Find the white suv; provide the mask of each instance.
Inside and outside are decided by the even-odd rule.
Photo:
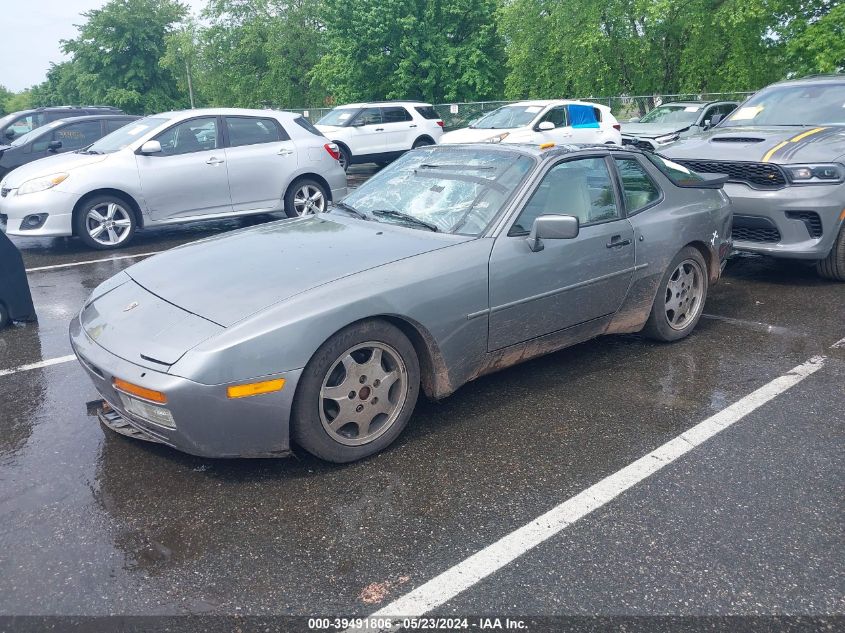
[[[359,103],[336,107],[317,122],[316,127],[329,139],[339,146],[341,165],[346,169],[352,164],[375,162],[381,164],[386,164],[410,149],[438,143],[443,133],[443,121],[430,104],[418,102],[393,102]]]
[[[588,102],[565,100],[540,100],[519,102],[503,106],[482,116],[467,127],[447,133],[442,138],[441,143],[501,142],[508,143],[526,143],[539,144],[549,142],[561,144],[621,144],[621,126],[607,106]]]

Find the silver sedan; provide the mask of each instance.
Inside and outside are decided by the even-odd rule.
[[[261,225],[177,248],[131,267],[97,287],[70,327],[73,349],[107,404],[100,416],[104,424],[126,434],[204,456],[280,456],[289,453],[293,442],[325,460],[348,463],[388,447],[408,423],[421,390],[430,398],[441,399],[480,375],[605,334],[639,331],[664,342],[689,336],[701,316],[709,286],[717,280],[730,247],[731,207],[721,188],[725,178],[699,175],[656,155],[610,147],[486,145],[440,146],[415,150],[388,167],[326,213]]]
[[[299,114],[267,110],[229,109],[201,109],[157,114],[133,122],[81,150],[39,160],[14,170],[0,182],[0,219],[6,218],[8,234],[23,236],[77,236],[93,249],[113,249],[129,244],[137,228],[280,211],[291,217],[324,211],[330,201],[346,195],[346,176],[338,161],[340,150]]]

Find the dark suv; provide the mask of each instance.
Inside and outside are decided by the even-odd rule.
[[[121,114],[100,114],[56,120],[16,138],[10,145],[0,145],[0,180],[12,170],[24,164],[59,153],[78,150],[89,145],[125,125],[140,118],[136,116]]]
[[[726,174],[729,179],[724,189],[734,203],[733,238],[735,249],[779,257],[815,262],[820,276],[845,282],[845,74],[781,81],[759,91],[713,128],[696,136],[678,141],[660,150],[664,155],[694,171]]]
[[[56,106],[54,107],[43,107],[11,113],[0,118],[0,144],[7,144],[16,138],[50,122],[70,117],[100,114],[123,114],[122,110],[109,106]]]

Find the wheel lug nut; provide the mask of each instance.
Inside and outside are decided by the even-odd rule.
[[[364,408],[362,404],[361,406],[360,403],[356,408],[356,412],[361,412],[363,409]]]
[[[349,400],[350,399],[352,399],[355,397],[356,393],[355,391],[350,391],[348,395]]]
[[[381,383],[380,380],[376,379],[373,383],[374,388],[375,387],[379,387]]]
[[[376,397],[371,400],[371,404],[375,405],[376,404],[378,403],[378,398]]]
[[[362,376],[359,378],[359,382],[362,384],[364,384],[366,381],[367,380],[366,376]]]

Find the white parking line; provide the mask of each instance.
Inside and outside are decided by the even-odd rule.
[[[14,374],[35,369],[43,368],[68,362],[76,359],[75,354],[46,360],[35,363],[20,366],[15,368],[0,370],[0,377]]]
[[[582,518],[668,465],[795,385],[821,368],[826,360],[823,356],[816,356],[765,385],[671,440],[658,448],[557,506],[531,522],[519,528],[374,613],[371,617],[418,617],[445,603]],[[391,630],[398,628],[402,623],[397,623]]]
[[[833,349],[845,349],[845,338],[844,338],[835,343],[830,347]]]
[[[26,269],[26,272],[32,272],[72,267],[93,264],[137,258],[151,256],[163,252],[163,251],[152,252],[107,258],[62,264],[35,267]]]

